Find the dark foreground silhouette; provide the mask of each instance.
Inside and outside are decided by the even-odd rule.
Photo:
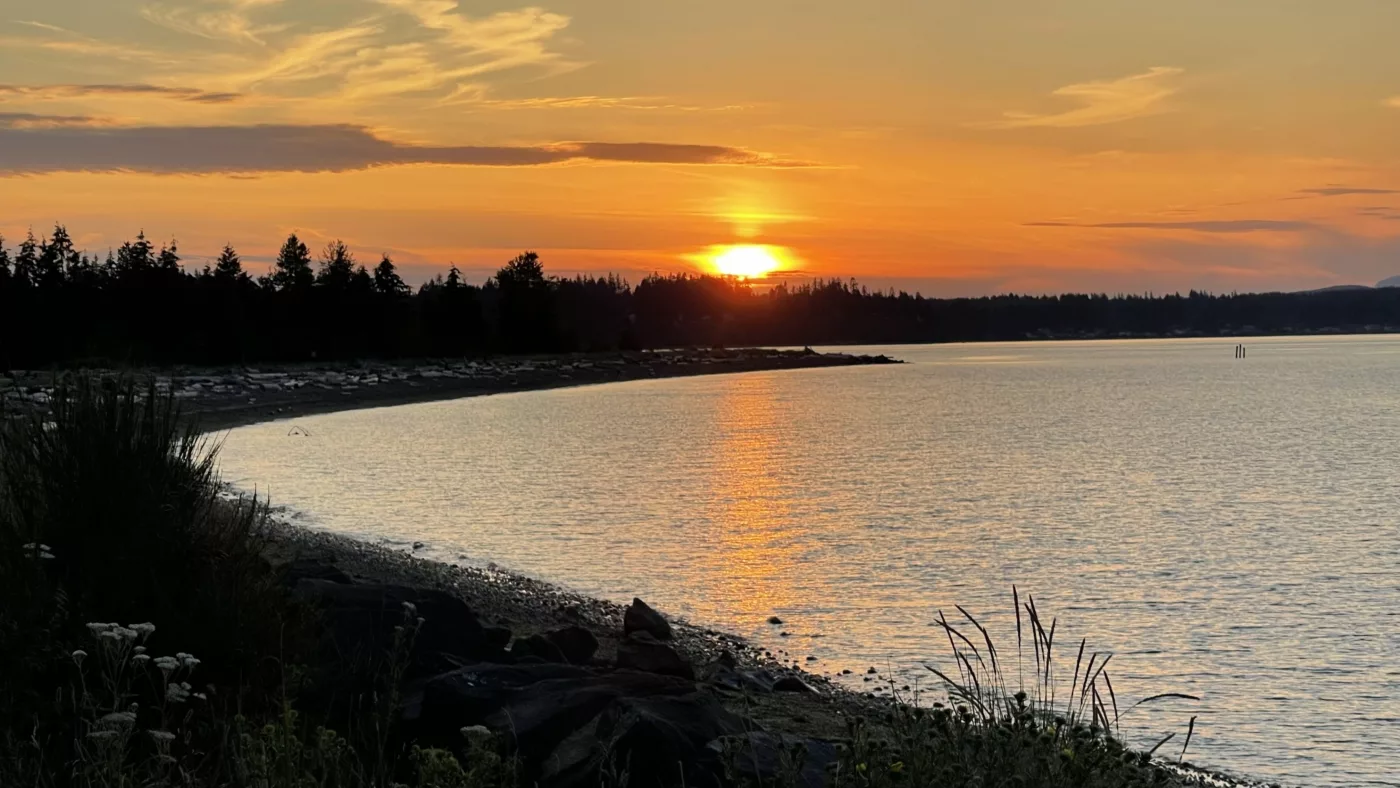
[[[245,272],[237,251],[226,247],[215,263],[193,273],[184,270],[175,243],[158,247],[142,235],[99,259],[77,249],[62,225],[46,239],[27,238],[15,248],[0,247],[0,370],[95,362],[134,364],[208,364],[625,350],[684,347],[930,342],[1149,336],[1380,332],[1400,329],[1400,288],[1328,290],[1309,293],[1019,296],[943,299],[869,290],[851,281],[826,280],[802,285],[760,286],[732,278],[688,275],[650,276],[635,285],[615,277],[548,277],[538,256],[528,252],[507,263],[482,287],[466,284],[455,267],[412,291],[387,255],[368,268],[341,242],[330,243],[316,259],[294,234],[284,242],[272,271],[258,279]]]

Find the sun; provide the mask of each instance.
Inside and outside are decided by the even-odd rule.
[[[779,257],[770,247],[759,245],[737,245],[716,248],[710,256],[710,262],[716,272],[722,275],[744,278],[762,278],[782,267],[782,263]]]

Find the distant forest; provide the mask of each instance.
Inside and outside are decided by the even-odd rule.
[[[206,364],[730,346],[937,342],[1061,338],[1375,332],[1400,327],[1400,288],[1254,294],[996,296],[948,299],[869,290],[849,280],[755,286],[733,278],[687,275],[649,276],[634,285],[616,277],[549,277],[536,253],[527,252],[506,263],[483,287],[465,283],[456,266],[414,290],[403,281],[388,255],[367,266],[338,240],[314,255],[294,234],[286,239],[269,274],[255,278],[245,271],[236,250],[226,247],[214,263],[196,272],[184,270],[174,241],[159,248],[142,234],[100,259],[77,250],[64,226],[45,239],[30,236],[12,250],[0,238],[0,370],[76,364]]]

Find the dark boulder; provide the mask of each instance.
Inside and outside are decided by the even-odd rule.
[[[652,673],[675,676],[690,680],[695,678],[694,668],[682,656],[671,647],[659,642],[645,633],[639,633],[631,636],[619,644],[616,661],[617,667]]]
[[[483,632],[483,636],[486,642],[501,649],[505,649],[511,642],[513,634],[509,628],[501,626],[494,626],[492,627],[484,627]]]
[[[608,756],[614,763],[627,765],[629,784],[643,788],[678,785],[699,786],[720,784],[725,765],[707,745],[714,740],[742,734],[746,729],[745,721],[727,710],[711,694],[698,692],[678,697],[627,698],[615,703],[597,723],[597,737],[610,745]]]
[[[671,676],[557,664],[498,665],[482,664],[465,667],[417,684],[406,695],[402,715],[407,736],[427,746],[453,747],[460,743],[460,727],[482,724],[499,734],[527,771],[521,783],[549,786],[598,785],[598,769],[609,747],[612,727],[600,734],[598,725],[615,705],[629,699],[681,696],[695,693],[695,683]]]
[[[568,626],[545,633],[544,638],[557,647],[568,662],[577,665],[585,665],[590,664],[599,646],[599,642],[593,633],[587,629],[577,626]]]
[[[772,690],[780,692],[811,693],[816,693],[815,689],[804,681],[796,676],[792,675],[787,675],[776,680],[772,686]]]
[[[672,631],[669,622],[660,614],[639,598],[634,598],[632,604],[625,609],[624,616],[624,635],[630,635],[635,632],[646,632],[658,640],[668,640],[672,638]]]
[[[372,672],[393,656],[395,649],[408,650],[411,642],[409,675],[437,672],[453,662],[442,656],[475,661],[501,659],[505,656],[499,646],[489,640],[476,616],[462,600],[440,591],[402,586],[374,584],[346,584],[323,579],[301,579],[294,587],[294,596],[320,609],[325,627],[325,648],[335,663],[355,666],[357,671]],[[410,640],[395,629],[399,627],[417,631]]]
[[[353,578],[329,560],[313,557],[302,556],[293,559],[278,567],[284,583],[288,586],[295,587],[298,582],[305,579],[326,581],[338,584],[353,584]]]
[[[564,653],[554,642],[544,635],[535,634],[525,638],[516,640],[512,645],[510,651],[511,656],[517,660],[533,658],[548,663],[566,663],[571,662]]]

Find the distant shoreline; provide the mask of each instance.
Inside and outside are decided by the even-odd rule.
[[[251,424],[331,412],[624,381],[743,372],[890,364],[903,362],[883,356],[759,348],[755,349],[622,352],[474,359],[430,359],[409,361],[255,365],[244,367],[149,369],[127,373],[154,381],[160,390],[170,392],[180,403],[184,416],[208,434]],[[16,371],[0,374],[0,403],[16,409],[45,408],[54,386],[53,372]],[[119,370],[92,370],[98,374],[119,375]]]

